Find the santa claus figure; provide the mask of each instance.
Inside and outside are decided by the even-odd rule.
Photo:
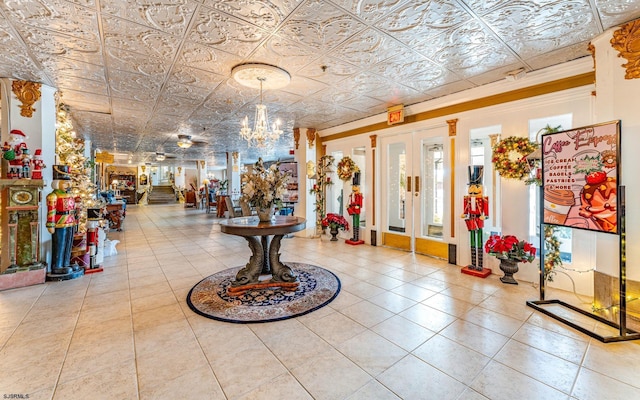
[[[10,178],[22,178],[23,154],[27,147],[25,141],[27,137],[22,131],[15,129],[10,131],[10,141],[5,143],[3,147],[4,153],[3,157],[10,162],[9,171]]]
[[[46,166],[43,161],[42,158],[42,150],[40,149],[36,149],[33,157],[32,164],[32,176],[31,174],[32,179],[42,179],[42,171]]]

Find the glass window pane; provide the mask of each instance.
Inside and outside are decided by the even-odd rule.
[[[437,238],[442,238],[443,234],[444,202],[444,153],[442,141],[439,137],[423,142],[423,153],[422,157],[424,161],[423,168],[423,184],[421,189],[422,207],[422,235]]]
[[[387,172],[388,180],[387,202],[388,206],[387,211],[388,231],[405,232],[406,190],[406,147],[404,143],[391,143],[388,147],[388,170]]]

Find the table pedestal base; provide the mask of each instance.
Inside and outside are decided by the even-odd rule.
[[[297,282],[297,277],[291,268],[281,262],[279,253],[280,243],[284,235],[274,235],[270,241],[266,235],[261,237],[253,236],[245,236],[246,239],[252,252],[249,262],[237,273],[236,278],[232,283],[232,287],[237,287],[255,284],[263,284],[259,282],[260,275],[272,275],[271,282],[276,283],[288,283]]]

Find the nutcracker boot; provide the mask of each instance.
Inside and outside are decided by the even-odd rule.
[[[469,267],[470,269],[475,270],[477,269],[476,265],[477,255],[477,250],[476,248],[472,246],[471,249],[471,264]]]
[[[477,270],[479,271],[483,271],[483,258],[484,254],[481,247],[476,250],[477,256]]]

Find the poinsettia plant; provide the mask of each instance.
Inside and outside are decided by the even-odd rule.
[[[322,219],[321,223],[323,227],[328,227],[331,229],[337,229],[348,230],[349,226],[348,222],[342,215],[332,213],[328,213],[325,218]]]
[[[531,262],[535,259],[536,249],[533,245],[523,240],[519,240],[516,236],[510,235],[501,236],[497,235],[492,235],[485,244],[485,252],[499,259],[509,260],[519,262]]]

